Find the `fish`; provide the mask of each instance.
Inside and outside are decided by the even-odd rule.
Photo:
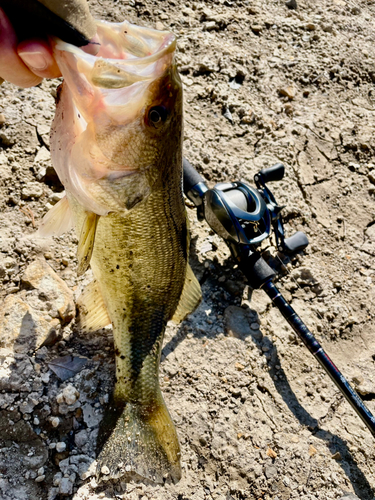
[[[168,479],[177,482],[181,477],[180,448],[176,430],[164,401],[159,384],[159,366],[164,333],[168,320],[178,322],[195,309],[201,299],[200,286],[189,264],[189,230],[182,190],[183,91],[175,61],[176,39],[172,33],[137,26],[126,21],[119,23],[97,21],[97,36],[101,46],[96,57],[60,40],[54,40],[54,55],[64,79],[58,92],[56,112],[51,131],[51,156],[53,165],[67,193],[44,218],[39,229],[40,235],[59,235],[74,226],[78,238],[77,258],[79,275],[91,267],[94,277],[78,300],[81,329],[95,331],[109,324],[113,327],[115,362],[115,383],[113,395],[99,431],[101,439],[97,461],[97,480],[104,481],[132,474],[162,484]]]

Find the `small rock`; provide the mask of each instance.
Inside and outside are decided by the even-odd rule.
[[[82,430],[76,434],[74,439],[75,443],[78,448],[81,448],[87,443],[88,439],[88,435],[86,430]]]
[[[331,457],[333,459],[338,461],[342,460],[342,457],[340,452],[338,452],[334,453]]]
[[[65,387],[62,393],[64,399],[67,405],[72,405],[78,400],[80,395],[76,388],[73,385],[69,384],[69,385]]]
[[[353,493],[347,492],[349,493],[344,494],[343,496],[338,499],[340,500],[360,500],[360,498],[356,495]]]
[[[44,146],[40,148],[36,155],[35,160],[34,158],[34,163],[38,163],[48,162],[51,160],[51,156],[49,151]]]
[[[309,448],[309,454],[310,456],[314,456],[317,452],[317,451],[313,445],[310,445]]]
[[[240,307],[234,306],[233,305],[226,308],[224,314],[225,329],[227,334],[230,336],[243,339],[253,334],[250,328],[246,310]]]
[[[368,174],[368,177],[371,183],[375,184],[375,169],[371,170]]]
[[[54,476],[53,481],[53,485],[55,486],[59,486],[62,478],[63,476],[61,472],[57,472]]]
[[[43,194],[43,188],[39,183],[35,182],[28,182],[27,186],[22,189],[21,192],[21,197],[23,200],[27,200],[33,198],[40,198]]]
[[[262,26],[260,25],[252,25],[251,28],[254,33],[259,34],[262,30]]]
[[[73,484],[70,480],[69,478],[64,478],[66,477],[62,478],[59,484],[59,494],[63,496],[68,496],[72,495],[73,491]]]
[[[59,454],[60,453],[66,450],[66,443],[62,442],[58,442],[57,444],[56,442],[56,450]]]
[[[360,374],[358,375],[353,376],[352,380],[355,385],[357,386],[364,383],[364,377]]]
[[[53,417],[50,419],[51,425],[55,428],[59,427],[60,421],[59,417]]]
[[[286,7],[291,10],[296,10],[297,8],[297,1],[295,0],[287,0],[285,3]]]
[[[44,259],[37,259],[27,267],[22,278],[23,283],[39,291],[39,296],[41,296],[52,303],[52,308],[57,310],[61,318],[65,323],[73,319],[75,315],[75,305],[72,293],[64,282],[47,263]]]
[[[287,97],[291,100],[294,99],[294,98],[296,94],[296,90],[294,86],[290,85],[291,86],[283,87],[279,88],[278,91],[280,95]]]
[[[57,326],[55,321],[48,322],[20,298],[16,295],[9,295],[0,307],[0,347],[13,347],[15,352],[23,353],[40,348],[44,344],[51,334],[56,331]]]
[[[205,23],[204,24],[204,29],[207,31],[211,31],[219,28],[215,21],[209,21]]]
[[[43,481],[45,480],[45,476],[44,474],[39,476],[38,475],[35,479],[35,483],[36,482],[38,483]]]
[[[111,472],[110,471],[108,467],[106,466],[102,466],[101,471],[102,474],[107,475]]]
[[[159,21],[157,21],[155,25],[155,29],[161,31],[165,30],[165,27],[163,23]]]
[[[229,108],[225,108],[223,114],[223,115],[226,119],[232,123],[233,121],[233,117],[231,111],[230,112]]]
[[[277,458],[277,453],[275,451],[270,448],[268,448],[266,453],[268,454],[266,455],[273,459]]]
[[[16,262],[14,258],[0,254],[0,277],[1,279],[7,276],[8,275],[9,276],[13,274],[17,271],[18,267]]]
[[[269,466],[265,468],[265,474],[268,480],[269,479],[273,477],[273,476],[277,475],[277,468],[273,466]]]
[[[95,414],[94,408],[89,404],[88,403],[83,406],[82,411],[83,409],[83,417],[84,421],[87,425],[89,428],[93,428],[99,425],[100,420],[101,418],[100,416]]]

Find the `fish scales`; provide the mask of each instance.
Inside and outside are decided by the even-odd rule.
[[[181,213],[180,189],[178,184],[174,189],[165,188],[151,194],[143,204],[137,206],[125,217],[113,213],[99,219],[97,228],[91,266],[97,280],[110,316],[115,319],[113,323],[117,362],[117,394],[135,392],[137,399],[146,388],[138,386],[144,382],[138,375],[141,371],[146,355],[158,359],[153,350],[155,343],[161,344],[160,334],[176,309],[182,289],[186,266],[186,229],[185,214]],[[153,376],[158,375],[154,368]],[[80,220],[85,216],[81,212]],[[123,335],[124,330],[130,333]]]
[[[99,431],[98,479],[107,480],[133,473],[161,484],[168,477],[177,481],[181,476],[179,444],[175,428],[164,402],[160,388],[158,375],[163,336],[167,322],[171,319],[178,321],[195,308],[200,299],[200,287],[188,264],[188,240],[187,221],[182,191],[182,85],[174,63],[175,39],[170,33],[137,27],[126,22],[117,24],[98,22],[98,35],[102,45],[97,58],[60,41],[56,41],[55,56],[64,77],[51,134],[51,155],[54,166],[66,189],[66,197],[47,214],[41,226],[41,234],[60,234],[69,227],[72,219],[79,241],[77,255],[80,275],[91,265],[95,279],[82,294],[78,301],[82,328],[96,330],[112,322],[116,362],[116,373],[114,394]]]

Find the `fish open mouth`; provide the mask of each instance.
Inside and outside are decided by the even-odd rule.
[[[168,31],[159,31],[134,25],[126,21],[119,23],[111,23],[104,21],[97,21],[97,34],[101,48],[96,56],[89,54],[74,46],[58,40],[55,47],[59,51],[69,52],[77,57],[77,68],[80,72],[85,73],[86,77],[92,85],[105,89],[115,89],[127,87],[137,82],[153,80],[162,75],[171,62],[176,48],[176,37]]]

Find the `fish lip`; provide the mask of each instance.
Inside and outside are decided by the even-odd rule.
[[[169,53],[173,53],[176,49],[177,45],[177,40],[175,35],[168,31],[159,31],[161,35],[165,34],[165,38],[159,47],[154,53],[147,56],[139,57],[133,57],[128,59],[106,58],[115,65],[118,64],[122,66],[134,66],[145,65],[145,66],[157,61]],[[83,51],[82,49],[59,39],[55,37],[51,37],[55,45],[55,49],[60,51],[69,52],[77,56],[83,57],[88,63],[94,64],[97,60],[102,58],[101,56],[93,55]],[[97,21],[98,26],[103,25],[114,24],[106,21]],[[124,23],[116,23],[120,25],[127,22],[125,20]],[[127,23],[127,24],[131,25],[131,23]]]

